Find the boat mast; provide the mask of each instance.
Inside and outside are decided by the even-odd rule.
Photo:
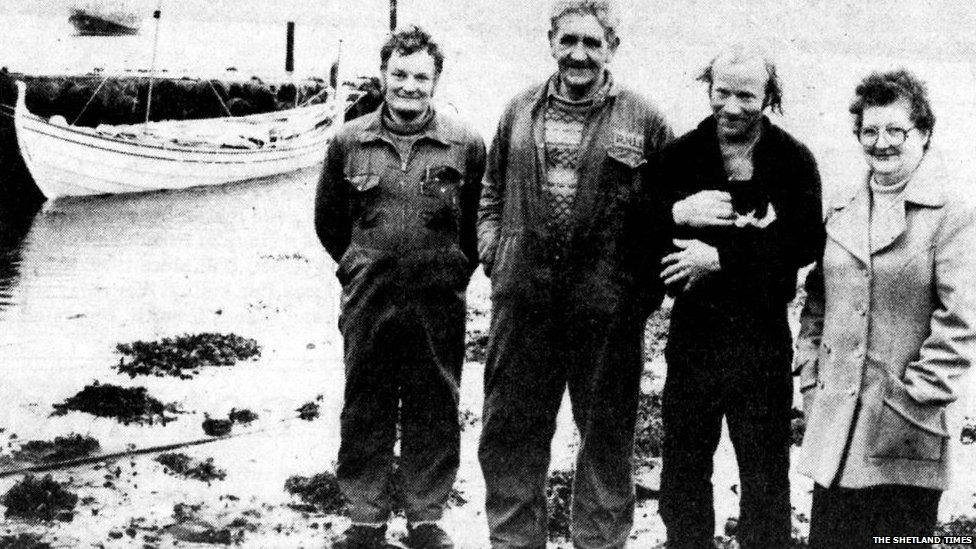
[[[155,20],[155,25],[153,45],[152,56],[149,75],[146,112],[145,117],[145,124],[149,123],[155,67],[157,56],[161,12],[163,0],[158,0],[157,8],[152,15]]]
[[[345,87],[343,84],[342,59],[343,40],[340,38],[338,41],[336,64],[336,80],[335,89],[336,101],[338,106],[337,111],[337,119],[336,123],[338,128],[345,123],[346,115],[346,109],[347,95]]]

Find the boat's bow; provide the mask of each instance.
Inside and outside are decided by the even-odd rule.
[[[26,99],[26,84],[20,80],[16,80],[15,84],[17,91],[17,96],[15,106],[15,113],[18,114],[22,112],[27,112]]]
[[[15,111],[15,125],[19,147],[28,169],[38,188],[50,200],[60,197],[138,192],[206,186],[278,176],[313,166],[323,159],[325,146],[334,129],[330,122],[336,118],[328,106],[315,106],[248,117],[150,123],[116,135],[108,128],[87,128],[49,122],[29,112],[26,103],[26,86],[18,81],[18,96]],[[227,135],[236,136],[237,141],[246,140],[254,146],[235,146],[219,139]]]

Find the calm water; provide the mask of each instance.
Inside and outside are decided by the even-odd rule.
[[[257,339],[265,351],[257,367],[243,369],[240,373],[182,383],[155,379],[134,381],[150,388],[162,400],[182,402],[187,408],[223,414],[229,405],[269,407],[280,413],[323,392],[338,391],[341,374],[335,317],[334,265],[317,242],[312,225],[312,200],[317,172],[308,170],[279,180],[179,192],[61,201],[49,204],[26,222],[0,225],[0,400],[0,426],[21,431],[67,430],[68,424],[48,426],[45,420],[50,404],[74,393],[94,379],[125,385],[129,380],[110,369],[120,358],[113,351],[116,343],[207,331],[232,332]],[[172,439],[198,435],[199,425],[194,422],[166,429]],[[287,401],[282,407],[273,404],[275,398]]]

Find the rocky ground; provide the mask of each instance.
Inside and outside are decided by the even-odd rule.
[[[233,335],[203,334],[119,344],[117,369],[62,402],[37,402],[56,413],[50,423],[65,422],[65,429],[112,423],[117,427],[88,429],[102,434],[103,439],[77,433],[40,441],[10,426],[3,428],[0,489],[5,520],[0,528],[0,548],[89,547],[141,547],[146,549],[224,545],[260,548],[326,547],[348,524],[329,461],[334,458],[334,439],[323,445],[313,442],[336,430],[338,406],[321,397],[285,407],[280,399],[260,400],[221,414],[185,409],[190,403],[162,403],[137,383],[165,375],[189,388],[207,378],[211,387],[229,388],[214,381],[232,372],[260,368],[264,363],[260,342]],[[483,503],[484,488],[474,454],[480,423],[481,373],[488,319],[486,279],[478,275],[470,290],[467,354],[460,420],[463,430],[461,471],[444,523],[462,549],[487,548]],[[663,526],[656,511],[660,442],[659,395],[666,371],[661,357],[669,309],[667,305],[650,320],[646,333],[647,365],[643,382],[636,460],[640,499],[632,540],[635,547],[658,547],[664,540]],[[549,489],[551,548],[567,547],[572,458],[576,440],[568,410],[563,406],[553,447],[553,463]],[[717,539],[722,547],[733,547],[738,493],[733,452],[725,439],[716,457],[715,489],[717,513]],[[796,546],[801,548],[806,534],[810,483],[794,476],[793,491]],[[138,384],[102,397],[96,408],[84,395],[95,387],[108,388],[123,373]],[[967,490],[950,493],[954,514],[973,506],[972,494]],[[973,532],[974,519],[946,516],[946,531]],[[391,522],[390,543],[401,543],[406,522],[400,514]],[[161,416],[184,428],[172,437],[161,436]],[[287,459],[275,460],[283,448],[296,450]],[[961,437],[972,443],[973,425]],[[973,457],[972,446],[963,446],[966,456]],[[125,445],[109,439],[113,432]],[[802,418],[795,420],[802,433]]]

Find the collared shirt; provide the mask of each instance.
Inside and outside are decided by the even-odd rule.
[[[475,220],[485,156],[483,141],[472,129],[438,111],[415,136],[415,141],[404,152],[398,149],[396,136],[382,124],[382,108],[346,124],[330,143],[316,198],[316,231],[327,250],[338,263],[348,247],[353,245],[399,256],[417,251],[460,249],[472,264],[476,264]]]

